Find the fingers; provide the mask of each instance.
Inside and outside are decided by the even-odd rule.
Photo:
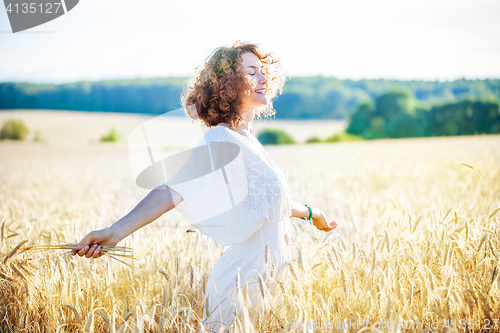
[[[85,255],[86,258],[88,258],[92,257],[94,253],[97,248],[98,245],[97,244],[93,244],[93,246],[92,244]]]
[[[79,246],[80,250],[74,249],[76,250],[71,251],[72,256],[77,254],[82,257],[84,256],[87,258],[98,258],[104,255],[105,254],[101,252],[102,246],[97,244],[91,244],[93,245],[88,245],[84,247]]]
[[[324,229],[325,232],[329,232],[335,229],[338,225],[335,221],[332,221],[329,225],[328,223],[328,227]]]
[[[81,257],[85,256],[87,258],[97,258],[105,254],[101,252],[102,246],[97,244],[105,240],[105,236],[103,238],[102,231],[92,231],[81,240],[80,242],[71,252],[72,255],[78,255]]]
[[[72,252],[73,255],[79,254],[77,255],[81,256],[85,255],[90,248],[90,247],[92,243],[93,237],[91,237],[91,234],[93,233],[90,233],[81,240],[80,242]]]
[[[319,227],[317,228],[323,231],[328,232],[329,232],[333,230],[338,226],[337,222],[333,221],[332,222],[328,224],[329,223],[326,223],[326,227],[323,227],[319,228]]]
[[[96,248],[96,250],[94,252],[92,257],[94,258],[98,258],[103,255],[102,254],[101,252],[100,254],[101,247],[99,244]]]
[[[317,219],[319,220],[317,222],[314,218],[313,220],[314,226],[320,230],[327,232],[329,232],[333,230],[338,227],[338,226],[337,222],[333,221],[330,223],[328,223],[328,220],[325,214],[323,213],[321,213],[321,218]]]
[[[78,251],[77,250],[77,254],[81,257],[83,257],[85,254],[86,256],[86,254],[90,248],[90,246],[86,245],[88,246],[86,246],[82,248]]]

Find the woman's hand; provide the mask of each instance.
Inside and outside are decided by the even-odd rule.
[[[328,224],[328,220],[325,214],[318,208],[314,207],[315,208],[311,208],[312,212],[311,222],[317,228],[326,232],[329,232],[337,227],[337,223],[334,221]],[[290,199],[291,213],[292,213],[290,217],[294,217],[305,218],[309,216],[309,211],[306,206]]]
[[[320,230],[327,232],[328,232],[336,228],[339,225],[334,221],[328,224],[328,220],[326,216],[320,209],[315,207],[316,208],[312,208],[313,215],[312,216],[312,222],[314,226]]]
[[[97,258],[103,255],[100,251],[102,245],[115,245],[120,241],[114,234],[111,230],[111,228],[105,228],[105,229],[93,231],[88,234],[81,240],[76,248],[70,254],[75,255],[84,256],[88,258]]]

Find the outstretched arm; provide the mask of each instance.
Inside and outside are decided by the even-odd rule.
[[[337,223],[335,221],[329,222],[326,216],[319,208],[315,207],[311,207],[312,213],[313,213],[312,218],[312,222],[315,227],[326,232],[329,232],[337,227]],[[309,211],[306,206],[295,201],[291,200],[290,203],[291,203],[292,217],[305,218],[309,218]]]
[[[122,240],[140,228],[156,220],[162,215],[177,206],[183,199],[181,195],[172,189],[165,185],[161,185],[150,192],[133,210],[109,227],[101,230],[92,231],[83,238],[72,253],[72,255],[86,256],[88,258],[92,257],[96,258],[104,254],[100,253],[101,245],[115,245]]]

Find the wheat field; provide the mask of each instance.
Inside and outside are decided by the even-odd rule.
[[[273,294],[263,285],[260,311],[249,320],[239,317],[231,329],[236,332],[500,332],[499,242],[500,202],[500,135],[347,142],[336,144],[303,144],[265,147],[287,177],[293,200],[318,207],[340,226],[334,231],[325,234],[299,219],[292,219],[294,260],[288,264],[288,278],[278,281],[279,289]],[[90,230],[106,227],[128,213],[150,191],[136,186],[132,175],[126,142],[99,144],[97,138],[114,125],[125,134],[145,119],[129,115],[65,114],[63,122],[60,114],[47,111],[41,116],[32,112],[11,111],[1,116],[24,118],[29,128],[40,127],[42,142],[0,142],[0,328],[2,332],[200,332],[205,288],[208,273],[225,248],[190,227],[174,209],[140,230],[119,244],[133,249],[136,260],[122,259],[126,264],[105,256],[96,260],[73,257],[65,250],[47,250],[40,246],[76,243]],[[324,136],[342,127],[337,123],[277,124],[303,139],[312,132]]]

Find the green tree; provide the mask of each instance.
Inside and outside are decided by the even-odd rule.
[[[107,134],[101,137],[100,140],[102,142],[114,142],[119,141],[120,137],[120,135],[116,132],[114,128],[111,128],[110,132]]]
[[[25,140],[26,135],[29,133],[29,130],[22,120],[8,119],[4,124],[0,132],[0,139],[21,140]]]
[[[348,126],[346,130],[347,133],[355,135],[362,135],[370,126],[370,118],[374,108],[372,104],[367,102],[363,102],[357,107],[356,111],[351,114]]]
[[[425,115],[423,114],[423,110],[416,108],[416,102],[411,91],[403,89],[399,89],[384,93],[376,97],[374,105],[366,102],[359,105],[355,112],[351,115],[349,124],[346,132],[350,134],[362,136],[365,139],[373,139],[389,137],[394,138],[421,136],[425,135],[426,131]]]
[[[349,134],[344,131],[342,131],[333,134],[325,139],[324,142],[337,142],[354,141],[358,141],[363,140],[361,137]]]
[[[297,142],[293,139],[293,137],[283,130],[277,129],[265,129],[260,132],[259,133],[257,138],[262,145],[267,144],[293,144]]]
[[[321,142],[321,139],[319,137],[315,136],[311,137],[306,140],[306,143],[317,143]]]
[[[434,106],[429,113],[429,131],[431,135],[438,136],[462,135],[500,133],[500,105],[498,101],[475,101],[471,99],[466,99],[459,102]]]
[[[375,103],[375,111],[374,109],[375,116],[379,116],[387,120],[404,113],[404,114],[415,115],[415,101],[412,93],[408,90],[395,90],[380,95],[376,98]]]

